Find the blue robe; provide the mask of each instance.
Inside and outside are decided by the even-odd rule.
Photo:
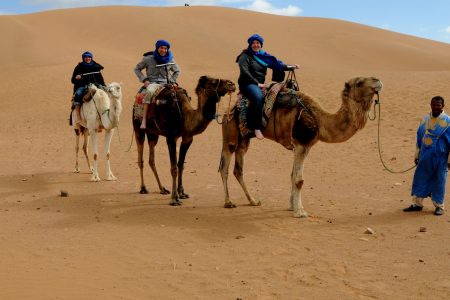
[[[419,156],[419,161],[414,176],[412,188],[412,196],[423,198],[430,197],[436,204],[443,205],[444,201],[446,182],[448,170],[447,166],[450,144],[450,130],[446,130],[450,127],[450,117],[443,112],[437,117],[433,117],[431,113],[423,118],[417,131],[417,141],[416,146],[420,149]]]

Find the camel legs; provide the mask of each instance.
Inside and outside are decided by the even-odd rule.
[[[219,170],[222,179],[225,196],[225,200],[224,207],[227,208],[233,208],[237,206],[232,202],[230,200],[228,186],[228,174],[229,166],[231,161],[232,155],[235,150],[234,148],[231,149],[226,147],[226,145],[225,144],[222,150],[221,158]]]
[[[79,129],[75,129],[75,157],[76,155],[75,162],[75,168],[74,172],[77,173],[81,172],[80,171],[79,166],[78,156],[79,152],[80,134],[81,134]]]
[[[310,148],[300,145],[296,145],[294,149],[294,160],[293,167],[291,175],[291,182],[292,184],[290,200],[290,208],[294,213],[294,217],[302,218],[308,216],[307,212],[303,208],[301,197],[301,190],[304,182],[303,173],[304,167],[304,163],[309,152]]]
[[[143,160],[143,154],[145,137],[145,133],[143,130],[139,130],[139,126],[134,125],[134,130],[135,138],[137,146],[138,158],[138,165],[140,172],[141,186],[139,194],[148,194],[148,192],[144,183],[143,166],[144,165]]]
[[[189,198],[189,195],[184,192],[183,184],[182,181],[184,166],[184,164],[187,152],[193,141],[193,137],[189,137],[184,139],[183,139],[181,144],[177,167],[178,167],[178,184],[177,191],[180,199],[184,199]]]
[[[91,181],[95,182],[100,181],[100,178],[98,172],[98,148],[97,133],[95,129],[91,129],[93,130],[89,130],[90,137],[93,150],[93,169],[92,176],[90,180]]]
[[[156,179],[160,192],[160,194],[169,194],[170,192],[161,184],[156,167],[155,160],[155,147],[158,141],[158,135],[148,134],[147,137],[148,137],[149,153],[149,165]],[[141,175],[142,183],[143,185],[143,179],[142,168],[141,170]],[[143,144],[142,147],[143,149]],[[142,152],[141,155],[142,157]]]
[[[233,173],[236,178],[241,186],[251,206],[260,206],[261,202],[254,199],[254,198],[249,192],[247,188],[243,177],[244,157],[248,149],[250,140],[248,139],[243,139],[239,144],[236,150],[235,155],[235,164],[234,168]]]
[[[176,138],[170,137],[166,137],[166,142],[167,142],[170,160],[171,167],[172,185],[171,201],[168,203],[173,206],[181,205],[183,203],[179,200],[178,196],[177,187],[177,183],[176,179],[178,171],[177,168],[177,163]]]
[[[89,138],[87,129],[83,129],[83,144],[82,148],[88,167],[90,172],[92,173],[93,169],[90,162],[88,154],[88,144]]]
[[[74,128],[75,136],[75,152],[76,156],[75,161],[75,167],[74,171],[75,173],[79,173],[80,172],[78,156],[79,155],[80,143],[80,136],[83,135],[83,145],[82,147],[85,158],[89,169],[92,173],[92,169],[88,155],[88,138],[89,138],[87,129],[83,127],[79,126],[75,126]],[[72,113],[72,120],[74,120],[73,115]]]
[[[104,150],[106,161],[106,180],[111,181],[117,180],[117,179],[113,174],[111,170],[110,163],[110,147],[112,138],[114,133],[114,129],[110,129],[112,130],[104,130],[106,131],[105,135]]]
[[[225,195],[225,201],[224,208],[233,208],[237,206],[229,199],[228,182],[228,172],[229,166],[233,152],[235,152],[235,162],[234,169],[233,173],[236,178],[241,186],[251,206],[257,206],[261,205],[261,202],[254,199],[254,197],[249,193],[247,188],[243,177],[244,157],[248,149],[249,145],[249,139],[244,139],[239,142],[237,148],[235,145],[224,142],[220,166],[219,170],[221,174]]]

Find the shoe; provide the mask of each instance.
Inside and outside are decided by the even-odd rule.
[[[434,215],[435,215],[439,216],[444,214],[444,209],[440,207],[436,207],[435,212],[434,210]]]
[[[405,212],[421,211],[422,211],[423,207],[421,206],[415,205],[417,204],[413,204],[408,207],[402,210]]]
[[[260,140],[264,139],[264,137],[262,133],[259,129],[258,129],[254,131],[256,138]]]

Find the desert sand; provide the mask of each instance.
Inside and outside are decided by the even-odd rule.
[[[450,213],[436,218],[430,199],[426,201],[424,212],[405,214],[402,209],[410,204],[411,172],[392,174],[383,168],[377,151],[380,144],[384,160],[392,169],[400,171],[413,166],[416,129],[421,117],[428,112],[431,96],[440,95],[450,102],[450,45],[348,22],[318,18],[284,17],[224,8],[191,6],[170,8],[110,7],[58,10],[26,15],[0,15],[1,46],[0,51],[1,150],[0,197],[0,299],[450,299]],[[355,76],[375,76],[384,83],[381,99],[381,144],[377,140],[377,121],[370,122],[348,142],[337,144],[317,143],[306,161],[303,203],[311,217],[297,220],[288,209],[292,152],[269,140],[253,140],[245,161],[245,177],[250,190],[264,205],[251,208],[230,170],[230,198],[239,205],[234,209],[223,209],[224,194],[218,168],[222,142],[220,125],[213,121],[204,133],[195,137],[185,164],[184,188],[191,197],[180,207],[168,206],[170,195],[160,195],[148,164],[144,169],[149,195],[139,195],[139,175],[135,145],[127,152],[132,137],[131,108],[139,83],[132,70],[144,52],[152,50],[157,39],[169,39],[176,60],[182,70],[179,82],[196,101],[194,90],[199,76],[206,75],[237,81],[238,73],[235,57],[246,45],[247,36],[257,32],[265,37],[264,49],[285,62],[300,64],[297,74],[302,90],[315,98],[328,112],[335,112],[341,104],[340,95],[346,81]],[[73,173],[75,160],[73,130],[68,123],[72,87],[69,77],[85,50],[93,51],[94,59],[106,67],[103,74],[107,82],[122,82],[124,92],[121,122],[112,142],[111,167],[118,181],[91,182],[86,163],[81,159],[81,174]],[[163,138],[157,147],[157,165],[162,182],[169,189],[171,181],[167,147]],[[101,155],[99,164],[100,174],[104,176],[104,159]],[[228,101],[225,97],[220,105],[221,111],[227,109]],[[60,190],[68,191],[68,197],[60,197]],[[375,234],[364,234],[367,228],[372,228]]]

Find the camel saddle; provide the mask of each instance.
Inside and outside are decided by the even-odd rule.
[[[300,98],[297,93],[295,89],[286,88],[286,82],[282,82],[280,83],[275,83],[270,86],[264,96],[264,102],[262,114],[262,125],[264,129],[267,125],[269,119],[270,119],[272,112],[278,108],[288,108],[300,105],[304,106]],[[249,104],[249,100],[241,94],[239,94],[236,107],[239,121],[239,127],[242,135],[244,136],[251,132],[247,116]]]
[[[169,135],[177,134],[181,131],[183,123],[183,117],[181,107],[180,99],[177,98],[177,94],[183,93],[187,96],[187,91],[179,87],[175,88],[174,86],[166,86],[158,90],[157,94],[149,105],[148,113],[146,117],[147,119],[147,128],[151,129],[155,129]],[[133,107],[133,119],[141,121],[144,116],[143,113],[143,100],[146,94],[146,91],[141,92],[136,95]]]

